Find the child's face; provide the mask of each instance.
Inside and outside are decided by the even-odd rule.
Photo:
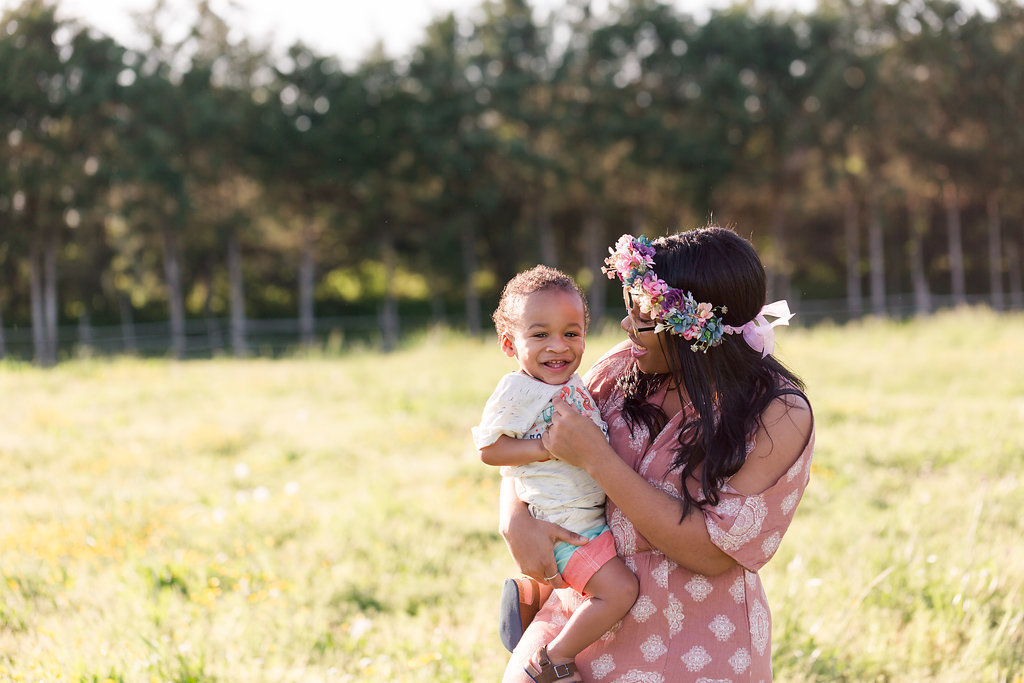
[[[502,336],[501,345],[507,356],[517,358],[520,369],[536,379],[549,384],[564,384],[580,366],[584,349],[585,316],[583,303],[578,293],[557,289],[534,292],[522,300],[517,323],[514,329]]]

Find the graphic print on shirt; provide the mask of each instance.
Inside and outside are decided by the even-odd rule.
[[[579,387],[571,385],[566,385],[561,388],[557,396],[574,407],[578,411],[584,414],[590,414],[596,412],[596,408],[590,396],[585,391],[581,391]],[[552,423],[555,410],[553,403],[549,403],[541,413],[538,423],[543,422],[546,426]],[[608,431],[606,426],[602,425],[602,431],[607,438]]]

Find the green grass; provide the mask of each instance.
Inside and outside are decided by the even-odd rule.
[[[48,371],[13,363],[0,364],[0,464],[0,681],[497,681],[506,659],[495,629],[500,580],[514,568],[496,531],[497,472],[477,462],[468,433],[497,379],[513,367],[492,342],[428,336],[387,357],[363,351],[340,357],[172,362],[125,359],[72,361]],[[775,673],[778,681],[1021,681],[1024,676],[1024,427],[1024,317],[970,310],[907,323],[872,321],[846,326],[780,330],[778,354],[806,379],[816,414],[818,439],[811,484],[781,550],[762,572],[773,608]],[[610,333],[589,339],[587,365],[618,339]]]

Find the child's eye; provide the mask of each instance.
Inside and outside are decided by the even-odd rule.
[[[539,332],[533,335],[536,338],[543,338],[547,336],[547,332]]]

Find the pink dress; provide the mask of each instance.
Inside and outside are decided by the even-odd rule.
[[[614,535],[617,552],[640,580],[639,600],[619,624],[575,658],[583,681],[638,683],[771,681],[771,616],[758,571],[774,555],[793,517],[809,477],[814,434],[792,467],[773,486],[757,495],[744,496],[725,484],[718,505],[703,512],[711,541],[739,563],[721,575],[704,576],[681,567],[651,546],[609,499],[606,516]],[[669,471],[683,414],[675,415],[645,452],[646,434],[633,438],[621,413],[623,398],[614,381],[633,362],[626,348],[617,347],[599,361],[585,378],[609,428],[609,441],[617,453],[651,484],[679,498],[679,475]],[[531,654],[554,636],[583,598],[570,588],[555,591],[525,633],[510,660],[503,680],[529,682],[522,668]]]

